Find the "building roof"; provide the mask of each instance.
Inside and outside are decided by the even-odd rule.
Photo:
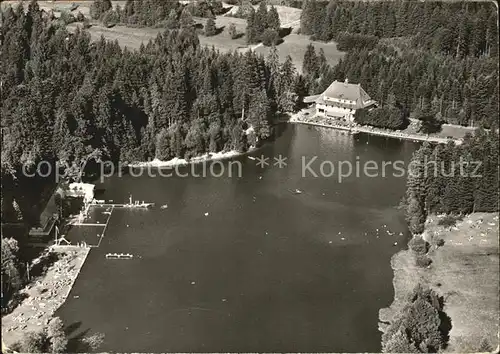
[[[70,183],[68,188],[65,192],[67,196],[76,197],[81,196],[79,197],[84,197],[85,201],[87,202],[91,201],[94,197],[94,190],[95,186],[94,184],[84,183],[78,183],[74,182],[76,183]]]
[[[342,99],[346,100],[355,101],[355,109],[363,108],[369,105],[368,103],[373,104],[374,102],[366,92],[361,88],[360,84],[356,84],[348,83],[348,81],[343,82],[339,82],[335,80],[324,92],[321,96],[323,97],[325,96],[331,98],[338,99]]]
[[[308,96],[304,97],[303,102],[306,103],[313,103],[317,101],[317,99],[321,96],[319,95],[315,95],[311,96]]]

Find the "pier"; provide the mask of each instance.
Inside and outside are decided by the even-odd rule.
[[[133,255],[132,254],[114,253],[109,253],[105,255],[106,259],[132,259],[133,257]]]
[[[72,226],[92,228],[96,230],[96,236],[98,237],[98,241],[96,242],[87,238],[84,240],[90,248],[98,248],[100,245],[103,239],[113,212],[115,208],[128,209],[149,209],[154,207],[155,203],[133,201],[132,197],[130,194],[128,203],[115,203],[111,200],[107,202],[104,200],[91,199],[85,205],[84,209],[71,221],[68,223]],[[103,208],[102,214],[106,215],[106,219],[100,222],[97,220],[92,220],[89,216],[90,210],[102,210]]]
[[[112,202],[106,203],[105,201],[101,200],[96,200],[95,199],[89,204],[101,207],[123,208],[133,208],[146,209],[154,207],[155,203],[146,202],[142,201],[141,202],[137,201],[133,201],[131,194],[129,198],[129,203],[110,203]]]

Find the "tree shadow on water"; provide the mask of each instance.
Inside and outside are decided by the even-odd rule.
[[[90,328],[87,329],[73,336],[69,336],[68,341],[67,348],[67,352],[70,353],[80,353],[89,352],[92,350],[91,349],[83,340],[87,335],[90,330]],[[79,327],[81,323],[77,322]]]
[[[67,336],[71,336],[77,329],[81,327],[82,322],[80,320],[69,325],[64,328],[64,332],[65,332]]]

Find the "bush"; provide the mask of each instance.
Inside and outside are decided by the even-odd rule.
[[[57,316],[49,321],[48,326],[37,332],[29,332],[25,334],[20,341],[13,343],[9,348],[15,352],[28,353],[63,353],[68,352],[68,338],[64,331],[64,326],[62,321]],[[104,340],[104,334],[100,333],[99,333],[81,338],[73,338],[73,345],[75,345],[83,350],[83,352],[95,352],[102,344]]]
[[[61,12],[60,20],[65,24],[70,24],[76,21],[75,17],[70,13],[66,11],[62,11],[64,12]]]
[[[238,35],[235,24],[233,23],[231,23],[228,29],[228,32],[231,38],[231,39],[235,39],[239,36]]]
[[[430,244],[436,248],[443,246],[445,242],[444,239],[433,233],[434,234],[431,234]]]
[[[421,122],[420,128],[419,131],[421,133],[428,134],[440,132],[442,128],[442,122],[439,120],[434,116],[430,114],[425,114],[421,115],[417,116],[417,117]]]
[[[406,117],[403,111],[397,107],[389,105],[384,106],[380,107],[369,110],[356,110],[355,117],[356,123],[363,125],[370,125],[376,127],[387,129],[395,130],[404,128],[407,122]]]
[[[103,333],[97,333],[90,336],[85,337],[81,339],[82,344],[89,350],[86,351],[95,351],[101,346],[104,341],[104,337],[105,337]]]
[[[251,5],[247,3],[245,3],[238,7],[238,10],[231,16],[233,17],[246,19],[253,9]]]
[[[418,285],[406,304],[390,324],[382,336],[382,346],[383,352],[388,353],[394,352],[399,353],[411,352],[415,353],[422,352],[438,352],[446,346],[448,330],[449,318],[442,310],[442,305],[438,296],[433,290]]]
[[[215,35],[217,31],[216,30],[215,21],[211,18],[209,18],[206,23],[205,28],[205,35],[208,36],[213,36]]]
[[[22,338],[20,342],[14,344],[12,349],[18,352],[29,353],[42,353],[48,351],[48,339],[46,333],[43,331],[39,332],[30,332],[26,333],[24,337]]]
[[[461,220],[461,217],[450,215],[446,215],[438,221],[438,225],[450,228],[456,225],[457,221]]]
[[[279,44],[280,38],[278,34],[275,30],[267,28],[264,32],[261,39],[263,44],[266,46],[270,46],[274,45]]]
[[[64,353],[68,344],[68,339],[64,331],[64,327],[63,323],[59,317],[54,317],[48,324],[47,331],[47,335],[49,339],[51,352],[54,353]]]
[[[113,10],[108,10],[102,15],[101,20],[104,26],[109,27],[110,27],[118,23],[119,23],[119,15]]]
[[[426,255],[422,255],[418,254],[416,260],[416,264],[418,267],[425,268],[429,266],[432,262],[432,260]]]
[[[414,236],[410,241],[408,245],[410,249],[418,255],[424,255],[427,253],[428,249],[428,244],[423,238],[419,236]]]
[[[86,29],[90,28],[91,26],[91,25],[88,19],[86,17],[85,20],[83,22],[83,28]]]
[[[485,337],[483,337],[480,342],[478,348],[474,351],[481,352],[491,352],[495,349],[491,344],[489,340]]]
[[[100,18],[104,13],[111,9],[112,9],[112,5],[111,0],[95,0],[90,7],[90,14],[91,18],[96,20]]]
[[[85,17],[81,11],[79,11],[76,16],[76,21],[79,22],[84,22],[85,18]]]

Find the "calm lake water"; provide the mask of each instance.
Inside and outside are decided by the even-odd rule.
[[[251,155],[286,156],[287,167],[257,167],[255,161],[245,157],[240,158],[243,174],[241,178],[186,178],[114,176],[97,187],[105,190],[99,198],[124,203],[132,193],[133,198],[157,203],[153,210],[114,210],[100,247],[92,250],[66,302],[57,314],[78,333],[105,332],[105,342],[99,351],[156,352],[225,352],[229,351],[264,352],[375,352],[380,351],[380,334],[377,329],[378,310],[391,302],[393,294],[390,257],[405,245],[408,234],[403,215],[396,208],[405,190],[405,178],[392,177],[390,168],[386,177],[351,176],[339,183],[337,176],[325,177],[302,176],[302,157],[319,156],[313,166],[318,174],[320,161],[378,162],[402,160],[408,162],[417,145],[413,143],[363,135],[353,136],[330,129],[288,125],[277,141]],[[105,253],[134,253],[133,260],[105,260]],[[73,234],[91,232],[73,229]],[[162,204],[168,204],[168,209],[159,209]],[[303,194],[291,193],[299,188]]]

